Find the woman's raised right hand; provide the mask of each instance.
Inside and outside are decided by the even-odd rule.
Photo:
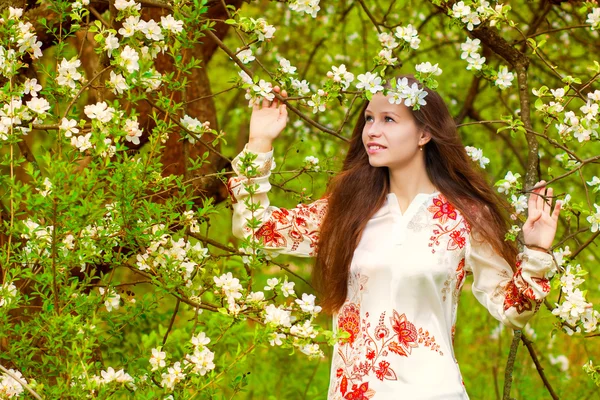
[[[261,104],[254,104],[250,122],[250,132],[249,137],[248,150],[256,152],[267,152],[271,150],[272,143],[285,127],[287,122],[287,109],[285,103],[281,102],[275,97],[272,102],[264,99]],[[287,98],[287,92],[284,90],[280,93],[283,98]],[[280,88],[276,86],[272,89],[276,93],[280,92]]]

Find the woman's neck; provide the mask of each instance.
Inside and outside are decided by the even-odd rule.
[[[428,176],[424,165],[420,168],[413,168],[401,170],[389,170],[390,193],[393,193],[396,197],[402,210],[405,210],[417,194],[422,193],[430,194],[435,192],[437,189]]]

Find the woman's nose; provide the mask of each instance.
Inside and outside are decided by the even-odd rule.
[[[369,137],[376,137],[381,135],[381,131],[380,130],[376,124],[372,124],[368,129],[367,134]]]

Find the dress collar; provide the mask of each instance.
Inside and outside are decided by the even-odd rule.
[[[401,212],[397,198],[394,193],[387,193],[385,201],[381,208],[373,215],[373,218],[380,217],[390,214],[395,215],[399,217],[404,217],[415,212],[418,208],[421,205],[427,200],[436,195],[440,194],[439,190],[432,193],[418,193],[413,199],[406,210],[404,214]]]

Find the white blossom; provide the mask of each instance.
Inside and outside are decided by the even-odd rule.
[[[275,305],[271,304],[265,308],[265,323],[270,324],[277,326],[291,327],[291,312],[280,307],[276,307]]]
[[[16,380],[13,376],[17,377],[21,382],[28,383],[21,373],[22,372],[12,369],[7,370],[12,374],[10,375],[3,373],[0,376],[0,395],[4,396],[1,398],[14,398],[19,397],[25,390],[19,381]]]
[[[394,57],[391,49],[383,49],[379,52],[378,56],[381,60],[381,64],[384,65],[393,65],[397,62],[398,58]]]
[[[37,79],[33,78],[34,79],[27,79],[24,83],[24,94],[31,94],[32,97],[37,97],[38,91],[42,90],[42,86],[38,84],[38,83]]]
[[[145,23],[140,21],[139,16],[130,16],[122,23],[122,27],[119,29],[118,33],[124,37],[130,37],[134,35],[136,31],[141,30],[141,29]]]
[[[591,100],[598,102],[600,102],[600,90],[596,90],[593,92],[589,92],[587,95],[587,97]]]
[[[461,44],[461,49],[463,53],[461,55],[461,59],[466,59],[470,57],[478,52],[480,47],[480,39],[471,39],[467,36],[466,41],[466,42]]]
[[[191,372],[203,376],[208,372],[215,368],[214,359],[214,353],[207,348],[199,349],[197,347],[191,355],[186,355],[185,362],[187,364],[192,364],[193,367]]]
[[[270,290],[274,290],[274,289],[279,283],[279,279],[275,278],[271,278],[267,280],[267,286],[264,287],[264,290],[268,291]]]
[[[409,44],[412,49],[418,49],[421,41],[418,36],[417,30],[410,24],[405,27],[400,26],[396,28],[394,35],[398,38]]]
[[[123,94],[123,92],[128,90],[130,88],[122,74],[118,73],[118,74],[113,71],[110,71],[110,77],[109,81],[110,87],[114,88],[113,93],[118,94]]]
[[[441,75],[442,71],[439,67],[437,63],[433,65],[429,62],[426,62],[418,64],[415,67],[416,71],[427,74],[431,74],[432,75],[437,76]]]
[[[153,348],[151,352],[152,352],[152,354],[149,360],[150,363],[152,367],[151,371],[155,371],[159,369],[164,368],[166,365],[166,352],[162,351],[161,350],[157,348]]]
[[[485,169],[486,165],[490,162],[489,158],[483,156],[483,154],[482,150],[471,146],[466,146],[465,149],[469,157],[475,162],[479,162],[480,167]]]
[[[134,144],[139,146],[140,142],[139,138],[142,136],[142,131],[139,127],[139,122],[135,119],[126,119],[124,129],[126,133],[125,140]]]
[[[339,66],[340,67],[332,66],[332,70],[327,73],[327,76],[333,79],[333,81],[341,84],[344,90],[348,89],[350,83],[354,81],[354,74],[348,71],[344,63]]]
[[[135,0],[115,0],[114,7],[119,11],[128,9],[129,8],[135,9],[139,11],[141,8],[141,4],[135,2]]]
[[[292,87],[293,87],[302,95],[308,94],[310,92],[310,88],[308,83],[305,79],[301,81],[296,79],[292,79]]]
[[[112,57],[112,51],[118,49],[120,45],[117,37],[111,32],[110,31],[105,39],[105,43],[103,49],[106,51],[109,58]]]
[[[592,211],[591,215],[586,218],[587,220],[591,225],[591,231],[594,232],[598,231],[600,223],[600,207],[598,204],[594,204],[595,209],[596,207],[596,211],[595,215]]]
[[[295,284],[295,282],[291,282],[287,281],[283,283],[282,282],[281,289],[283,294],[286,298],[290,296],[295,294],[294,288]]]
[[[252,88],[255,93],[255,94],[268,100],[268,101],[272,101],[275,97],[274,93],[272,91],[272,84],[262,79],[257,83],[259,84],[254,85]]]
[[[17,289],[15,285],[11,282],[10,283],[6,282],[1,285],[0,287],[0,307],[2,307],[8,304],[10,304],[17,294]]]
[[[281,67],[282,72],[285,74],[295,74],[296,70],[296,68],[291,65],[290,61],[284,58],[279,59],[279,63]]]
[[[360,74],[357,78],[358,82],[355,86],[359,89],[363,89],[370,92],[374,94],[378,92],[383,90],[382,82],[382,78],[378,75],[370,72],[366,72],[365,74]]]
[[[46,113],[50,108],[50,104],[49,103],[45,98],[38,97],[34,97],[26,103],[29,109],[37,114],[42,115]]]
[[[467,57],[467,62],[470,64],[467,66],[467,70],[475,69],[476,70],[481,70],[485,62],[486,58],[477,53],[474,53]]]
[[[177,20],[170,14],[166,16],[161,16],[161,24],[162,28],[175,34],[181,33],[183,30],[183,21],[179,20]]]
[[[250,49],[245,49],[247,50],[240,51],[237,55],[238,59],[244,64],[246,64],[254,60],[255,60],[255,56],[252,54],[252,50]]]
[[[237,73],[245,84],[253,85],[254,83],[252,79],[245,71],[241,70]]]
[[[106,123],[111,121],[115,113],[115,109],[107,105],[106,102],[99,102],[92,105],[88,105],[84,107],[84,112],[89,118],[93,120],[97,120],[102,123]]]
[[[100,286],[99,291],[102,296],[106,293],[106,298],[104,303],[108,312],[110,312],[114,309],[118,309],[120,305],[120,302],[121,298],[119,294],[111,288],[106,289]]]
[[[382,46],[387,50],[391,50],[399,46],[399,44],[395,39],[394,35],[393,35],[389,33],[383,32],[378,35],[378,38]]]
[[[76,69],[81,66],[81,61],[75,57],[70,60],[63,59],[58,67],[58,72],[57,81],[58,85],[63,86],[67,86],[73,89],[76,87],[76,81],[80,81],[82,79],[82,75]]]
[[[141,30],[144,34],[148,40],[159,41],[164,39],[160,25],[155,21],[151,19],[144,24]]]
[[[289,4],[290,9],[297,12],[304,12],[310,15],[315,18],[317,14],[320,9],[319,4],[320,0],[291,0]]]
[[[77,121],[73,119],[62,118],[59,128],[64,134],[65,137],[70,138],[73,134],[77,134],[80,130],[76,127],[77,125]]]
[[[282,333],[274,332],[269,335],[269,342],[271,346],[280,346],[283,344],[282,339],[286,339],[286,335]]]
[[[93,146],[90,140],[91,136],[91,132],[88,133],[84,135],[75,136],[71,137],[71,145],[77,148],[80,152],[84,152],[85,151]]]
[[[528,200],[526,196],[522,195],[521,194],[518,198],[516,195],[512,195],[511,198],[511,202],[517,214],[519,214],[525,211],[528,207]]]
[[[548,357],[551,364],[552,365],[559,365],[559,369],[563,372],[567,372],[569,368],[569,362],[568,358],[564,355],[560,355],[556,357],[555,357],[551,354],[549,354]]]
[[[170,390],[173,390],[176,384],[183,380],[187,374],[184,374],[181,367],[181,363],[179,361],[174,363],[172,367],[168,367],[167,372],[161,374],[161,379],[162,377],[161,384],[162,386]]]
[[[302,311],[312,314],[314,316],[319,313],[323,309],[319,306],[315,305],[315,299],[316,299],[314,295],[310,294],[303,293],[301,299],[296,299],[295,301],[300,307]]]
[[[600,8],[593,8],[591,12],[587,15],[587,18],[586,23],[590,24],[592,30],[597,29],[600,25]]]
[[[196,347],[201,347],[201,348],[207,345],[212,341],[209,337],[208,338],[204,332],[200,332],[199,334],[192,337],[191,339],[191,343]]]
[[[499,87],[501,89],[505,89],[511,86],[514,79],[514,74],[511,72],[509,72],[507,67],[506,66],[502,66],[499,70],[497,75],[497,79],[495,81],[495,85]]]
[[[123,50],[120,55],[120,60],[119,65],[127,70],[128,73],[132,73],[139,70],[139,55],[136,50],[127,45]]]

